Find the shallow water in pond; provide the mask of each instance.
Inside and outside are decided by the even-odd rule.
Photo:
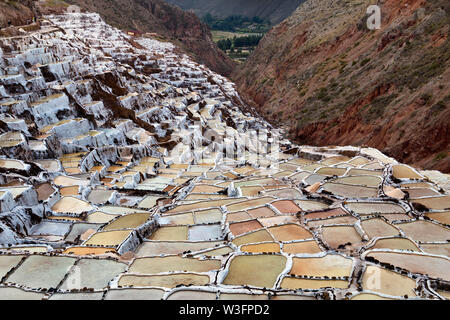
[[[412,222],[399,224],[395,225],[402,230],[409,237],[417,241],[424,242],[433,242],[440,241],[445,242],[450,240],[450,229],[441,226],[428,221],[416,221]]]
[[[193,252],[200,251],[211,248],[212,249],[223,242],[201,242],[173,241],[169,242],[163,241],[146,241],[137,248],[136,252],[136,256],[140,257],[144,256],[148,256],[166,254],[180,254],[189,251]]]
[[[193,225],[194,223],[193,213],[187,213],[185,214],[177,214],[164,216],[158,219],[160,226],[181,225]]]
[[[275,239],[279,241],[285,241],[302,240],[306,239],[313,238],[313,235],[309,231],[302,227],[298,225],[294,224],[289,224],[285,225],[272,227],[268,229]]]
[[[419,179],[424,178],[420,175],[414,170],[407,166],[403,165],[395,165],[391,168],[393,168],[393,176],[398,179]]]
[[[399,231],[398,230],[381,219],[368,219],[370,220],[365,220],[360,223],[362,227],[366,233],[370,238],[392,236],[399,235]]]
[[[256,253],[261,253],[270,252],[279,253],[280,251],[280,245],[277,243],[260,243],[262,244],[246,245],[245,245],[241,247],[241,251],[245,252]]]
[[[326,191],[345,198],[373,198],[377,197],[378,192],[378,188],[373,188],[358,186],[346,185],[342,184],[330,183],[325,183],[322,188]]]
[[[446,195],[446,196],[435,197],[419,199],[414,199],[410,201],[413,202],[419,203],[430,209],[437,210],[445,210],[450,209],[450,196]]]
[[[381,178],[372,176],[352,176],[350,177],[344,177],[333,180],[333,182],[338,183],[340,183],[352,185],[358,185],[370,187],[378,187],[382,180]]]
[[[420,252],[419,248],[414,244],[411,240],[403,238],[387,238],[385,239],[378,239],[373,246],[370,247],[370,249],[392,249],[405,250],[416,251]]]
[[[190,274],[173,274],[169,275],[142,276],[125,275],[120,278],[118,285],[121,286],[150,287],[157,287],[174,288],[181,285],[189,285],[202,286],[208,284],[210,281],[209,276],[204,275]]]
[[[283,252],[291,254],[313,254],[317,253],[322,252],[316,241],[306,241],[302,242],[297,242],[293,243],[283,244]]]
[[[270,233],[265,230],[260,230],[249,234],[237,237],[231,242],[237,246],[244,244],[260,242],[265,242],[272,241],[274,240],[270,234]]]
[[[364,289],[381,293],[393,296],[402,296],[407,295],[411,297],[415,296],[414,290],[416,286],[416,282],[412,279],[394,272],[375,266],[368,266],[365,271],[363,277],[362,281],[362,285]]]
[[[150,214],[146,213],[133,213],[135,214],[130,214],[119,217],[118,219],[113,221],[108,225],[104,228],[105,231],[116,230],[128,228],[135,228],[143,224],[150,218]]]
[[[361,243],[362,239],[353,226],[327,226],[322,229],[322,233],[324,241],[331,247],[337,249],[340,245],[344,245],[350,243],[353,245],[357,245]]]
[[[90,237],[87,241],[84,242],[84,245],[95,245],[112,246],[116,246],[120,245],[123,241],[125,241],[132,232],[132,230],[121,230],[117,231],[112,231],[102,232],[96,233]]]
[[[274,198],[270,197],[263,197],[253,200],[241,201],[236,203],[230,204],[226,206],[228,211],[229,212],[240,211],[251,208],[261,206],[274,200]]]
[[[128,272],[132,273],[149,274],[155,274],[165,272],[177,271],[198,272],[208,272],[214,270],[218,270],[222,263],[218,260],[201,260],[176,256],[172,256],[170,257],[165,257],[139,258],[134,260],[129,269]]]
[[[450,281],[450,261],[444,257],[437,257],[412,253],[407,253],[387,252],[379,251],[377,252],[371,252],[366,256],[372,257],[383,263],[388,263],[394,266],[408,270],[414,273],[427,274],[431,277],[436,278],[441,278],[446,281]]]
[[[168,241],[179,241],[188,240],[188,227],[184,226],[179,226],[177,227],[161,227],[156,230],[152,235],[148,237],[149,240]]]
[[[284,270],[286,263],[286,258],[279,255],[257,255],[253,256],[236,256],[231,262],[228,273],[223,283],[227,285],[249,285],[257,287],[262,287],[271,288],[274,286],[278,276]],[[264,265],[264,269],[260,267]]]
[[[400,205],[388,203],[372,202],[358,202],[360,203],[352,202],[346,202],[345,207],[358,214],[364,214],[362,215],[377,213],[405,213],[405,211]]]
[[[281,289],[293,289],[291,290],[299,289],[318,289],[328,287],[339,288],[343,289],[349,287],[349,282],[341,280],[331,280],[309,279],[301,279],[289,277],[285,277],[281,283]]]
[[[114,218],[118,216],[118,215],[109,214],[97,211],[98,212],[94,212],[88,215],[87,220],[87,222],[94,223],[107,223],[114,219]]]
[[[52,208],[52,211],[60,213],[73,213],[78,214],[89,211],[94,209],[89,203],[79,199],[72,197],[63,197],[63,198],[54,204]]]
[[[293,264],[289,274],[294,275],[300,276],[321,277],[350,277],[352,269],[353,262],[351,259],[338,255],[327,254],[326,256],[318,258],[293,258]]]

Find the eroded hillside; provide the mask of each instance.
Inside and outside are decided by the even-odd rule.
[[[254,100],[259,111],[270,121],[288,127],[290,137],[301,143],[320,145],[367,145],[375,147],[400,160],[426,168],[434,168],[450,172],[449,144],[450,140],[449,77],[449,1],[401,0],[389,0],[378,2],[382,11],[381,30],[368,30],[366,23],[366,8],[378,1],[314,1],[310,0],[301,5],[294,14],[269,32],[243,67],[234,76],[241,90],[250,100]]]

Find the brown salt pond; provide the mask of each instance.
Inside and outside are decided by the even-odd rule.
[[[320,201],[308,200],[294,200],[295,203],[304,211],[313,211],[326,209],[330,206],[325,203]]]
[[[283,216],[277,216],[265,218],[259,218],[258,221],[265,227],[271,227],[273,226],[297,223],[298,219],[294,216],[290,215],[287,215]]]
[[[274,200],[274,198],[270,197],[261,197],[263,198],[259,198],[252,200],[240,201],[232,204],[228,204],[226,205],[228,212],[242,211],[243,210],[264,205]]]
[[[90,203],[95,204],[103,204],[107,202],[109,202],[108,201],[114,192],[113,190],[105,190],[99,189],[95,189],[93,190],[92,190],[87,199]]]
[[[446,257],[450,257],[450,243],[443,243],[441,244],[421,244],[420,246],[423,251],[430,254],[448,256]]]
[[[274,287],[276,281],[280,273],[284,270],[286,263],[286,257],[279,255],[266,255],[261,255],[239,256],[234,257],[230,264],[229,271],[223,283],[226,285],[236,285],[240,286],[245,285],[260,287],[270,288]],[[260,267],[264,265],[264,269]]]
[[[156,230],[152,235],[148,237],[149,240],[168,241],[179,241],[188,240],[188,227],[184,226],[169,226],[167,227],[161,227]]]
[[[280,212],[283,214],[294,214],[302,210],[301,209],[301,208],[296,205],[293,201],[287,200],[279,200],[281,201],[276,201],[270,204],[274,207]]]
[[[256,220],[252,220],[250,221],[234,223],[233,223],[229,225],[230,230],[233,234],[234,236],[238,236],[242,234],[248,233],[252,231],[258,230],[262,228],[262,225]]]
[[[435,210],[445,210],[450,209],[450,196],[446,195],[447,196],[433,197],[418,199],[414,199],[410,201],[413,202],[421,204],[430,209]]]
[[[245,245],[241,247],[241,251],[245,252],[254,253],[266,253],[270,252],[279,253],[280,251],[280,245],[277,243],[270,242],[272,243],[265,243],[250,245]]]
[[[236,237],[232,242],[234,245],[239,246],[245,244],[263,242],[267,242],[272,241],[274,240],[268,231],[264,230],[260,230],[255,232],[241,236]]]
[[[75,196],[79,195],[79,186],[73,186],[69,187],[61,187],[59,191],[60,191],[61,196],[66,197],[71,196]]]
[[[214,292],[210,292],[194,290],[181,290],[171,294],[167,299],[168,300],[196,300],[194,301],[203,300],[216,300],[216,293]]]
[[[376,294],[370,293],[361,293],[352,297],[350,300],[397,300],[393,298],[387,298]]]
[[[417,241],[423,242],[450,241],[450,229],[441,226],[431,222],[427,221],[415,221],[411,222],[399,224],[395,225],[403,231],[404,231],[407,236]]]
[[[159,222],[160,226],[168,226],[173,225],[171,226],[182,225],[193,225],[194,223],[194,218],[192,213],[188,213],[184,214],[177,214],[164,216],[159,219]]]
[[[328,287],[342,289],[348,288],[350,282],[342,280],[333,280],[311,279],[301,279],[290,277],[284,277],[281,283],[281,289],[289,289],[293,290],[300,289],[311,289],[315,290]]]
[[[180,254],[184,252],[195,252],[205,250],[210,248],[212,249],[223,243],[218,241],[216,242],[204,241],[206,242],[198,242],[176,241],[146,241],[138,247],[136,252],[136,256],[141,257],[146,256],[150,256],[166,254]]]
[[[177,256],[171,256],[159,258],[161,257],[138,258],[133,261],[128,271],[129,273],[150,274],[155,274],[165,272],[179,271],[190,272],[208,272],[214,270],[218,270],[222,263],[218,260],[201,260],[190,258],[185,258]]]
[[[130,275],[126,274],[121,277],[118,284],[120,286],[148,287],[155,287],[174,288],[181,285],[188,286],[186,285],[202,286],[207,285],[210,281],[209,276],[205,275],[192,274],[186,273],[181,274],[159,275],[144,276]]]
[[[348,176],[369,176],[382,177],[383,173],[382,171],[378,170],[373,170],[357,169],[353,168],[349,170],[349,172],[345,175]]]
[[[447,257],[432,256],[424,254],[410,253],[402,253],[383,251],[378,251],[374,252],[369,252],[366,257],[370,257],[384,263],[388,263],[397,267],[416,273],[427,275],[434,278],[441,278],[446,281],[450,281],[450,261]]]
[[[241,187],[240,189],[242,194],[242,196],[249,197],[253,197],[258,196],[259,192],[264,191],[264,188],[259,186],[249,186],[245,187]]]
[[[83,243],[85,245],[93,245],[110,246],[115,247],[119,245],[125,241],[131,234],[133,230],[117,230],[119,231],[114,231],[100,232],[93,234],[88,240]]]
[[[399,205],[391,203],[373,202],[348,202],[344,204],[346,208],[358,214],[365,215],[377,213],[406,213],[406,211]]]
[[[363,277],[362,281],[362,285],[364,290],[373,291],[392,296],[398,296],[398,297],[407,295],[409,297],[414,297],[415,295],[414,289],[416,288],[416,282],[412,279],[392,271],[387,270],[376,266],[368,266],[365,271]]]
[[[316,241],[301,241],[303,242],[299,242],[289,243],[283,244],[283,252],[291,254],[313,254],[317,253],[322,252],[322,250],[318,245]]]
[[[302,197],[302,193],[297,190],[293,188],[288,188],[284,189],[274,190],[269,191],[265,191],[264,194],[267,195],[273,196],[278,198],[291,199],[298,199]]]
[[[427,216],[429,218],[439,222],[443,224],[450,225],[450,211],[446,211],[444,212],[426,213],[425,216]]]
[[[370,176],[353,176],[349,177],[344,177],[333,180],[333,182],[351,185],[357,185],[369,187],[377,187],[381,184],[382,180],[380,177]]]
[[[237,211],[239,212],[235,212],[227,214],[227,217],[226,222],[229,223],[238,222],[247,220],[251,220],[253,217],[248,214],[247,212],[243,211]]]
[[[378,188],[372,188],[360,186],[347,185],[334,183],[325,183],[322,188],[326,191],[338,196],[346,198],[373,198],[377,197],[378,193]]]
[[[393,172],[393,176],[398,179],[421,179],[424,177],[419,174],[413,169],[412,168],[405,165],[394,165],[393,167],[392,165]]]
[[[44,201],[48,199],[56,190],[52,187],[50,183],[44,183],[36,186],[35,187],[36,191],[38,195],[38,200],[40,201]]]
[[[352,225],[358,221],[355,217],[348,215],[344,216],[343,216],[326,219],[316,220],[309,220],[306,224],[307,226],[312,228],[316,227],[332,225]]]
[[[328,167],[324,167],[319,169],[314,173],[325,176],[342,176],[346,173],[347,169],[343,168]]]
[[[304,214],[304,218],[307,220],[326,219],[334,217],[343,216],[345,216],[349,214],[341,208],[335,208],[337,209],[333,209],[322,211],[307,213]]]
[[[135,214],[130,214],[122,216],[111,222],[104,229],[104,231],[108,231],[115,230],[130,228],[130,229],[135,228],[143,224],[150,218],[150,214],[148,213],[133,213]]]
[[[196,211],[194,214],[194,219],[196,224],[216,223],[221,222],[222,218],[222,212],[218,209],[212,209],[208,210]]]
[[[261,207],[247,210],[248,215],[254,218],[259,218],[270,217],[275,216],[275,212],[271,209],[269,207],[263,206],[265,207]]]
[[[376,240],[376,241],[371,247],[370,245],[370,249],[383,249],[404,250],[415,251],[420,252],[420,250],[415,243],[410,240],[405,238],[394,237],[392,238],[384,238]]]
[[[362,220],[361,225],[362,227],[366,233],[370,238],[379,237],[383,237],[399,235],[399,231],[394,227],[389,224],[383,220],[378,218],[374,219]]]
[[[293,266],[288,274],[300,276],[319,277],[350,277],[352,271],[352,267],[353,263],[352,259],[337,255],[328,254],[326,256],[318,258],[293,258]]]
[[[116,250],[114,248],[96,247],[75,246],[73,247],[68,248],[62,252],[65,254],[70,254],[82,256],[87,255],[103,255],[109,253],[117,254]]]
[[[223,200],[199,201],[191,204],[181,205],[167,211],[163,214],[181,213],[190,211],[195,210],[204,209],[223,206],[228,204],[234,202],[238,201],[238,199],[225,199]]]
[[[275,240],[280,241],[286,241],[301,240],[313,238],[313,235],[309,231],[302,227],[298,225],[294,224],[288,224],[286,225],[271,227],[268,230],[273,236]]]
[[[335,249],[340,246],[345,245],[349,243],[356,246],[360,244],[362,240],[359,234],[353,226],[327,226],[322,229],[322,236],[324,241],[331,247]]]
[[[88,180],[76,178],[74,177],[62,176],[62,175],[55,178],[54,177],[53,183],[58,186],[64,187],[77,186],[87,186],[91,183]]]
[[[81,214],[81,213],[90,211],[94,209],[89,203],[79,199],[72,197],[63,197],[57,202],[53,205],[52,210],[53,211],[59,213],[66,213]]]
[[[114,219],[120,215],[108,214],[103,212],[97,211],[98,212],[94,212],[88,215],[87,220],[87,222],[92,223],[107,223]]]
[[[436,191],[430,188],[410,188],[406,189],[400,189],[404,192],[406,192],[408,193],[410,198],[428,197],[431,196],[439,196],[440,194]]]

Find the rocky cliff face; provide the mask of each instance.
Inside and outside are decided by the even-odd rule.
[[[344,144],[368,145],[379,149],[393,157],[422,167],[450,171],[449,143],[450,139],[449,79],[449,2],[444,0],[429,1],[423,0],[392,0],[378,1],[382,11],[381,30],[368,30],[366,8],[377,1],[349,1],[339,2],[330,0],[318,1],[309,0],[303,4],[288,18],[268,33],[243,68],[235,73],[234,78],[247,98],[251,98],[264,116],[275,123],[286,125],[290,136],[298,142],[317,145]]]
[[[107,22],[116,27],[126,30],[144,32],[154,32],[177,44],[200,63],[204,64],[213,70],[223,75],[228,76],[233,69],[234,65],[232,61],[221,51],[217,47],[212,40],[212,37],[208,27],[202,23],[194,13],[185,12],[179,8],[169,4],[161,0],[122,0],[104,1],[70,0],[65,2],[79,5],[82,8],[92,12],[98,12]]]

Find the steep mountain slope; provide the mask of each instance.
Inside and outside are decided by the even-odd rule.
[[[222,18],[233,15],[239,15],[251,17],[257,16],[261,18],[267,18],[274,24],[278,23],[289,16],[304,0],[221,0],[166,0],[170,3],[172,3],[186,10],[193,10],[198,16],[202,17],[208,13],[214,16]]]
[[[163,36],[179,45],[195,58],[198,62],[206,65],[213,70],[224,75],[229,75],[234,67],[233,62],[219,50],[212,40],[211,34],[207,26],[202,23],[193,13],[185,12],[179,8],[167,3],[162,0],[113,0],[109,1],[103,0],[96,1],[80,0],[68,0],[66,2],[78,5],[91,12],[97,12],[111,25],[127,30],[134,30],[142,32],[155,32]]]
[[[3,0],[0,0],[0,27],[6,27],[9,21],[17,25],[22,25],[26,24],[27,20],[31,20],[33,17],[33,12],[31,9],[33,6],[33,1],[31,0],[22,1],[21,3]]]
[[[450,2],[443,0],[392,0],[378,1],[382,11],[382,24],[380,30],[367,30],[366,8],[377,1],[318,1],[308,0],[297,9],[294,14],[269,32],[243,67],[235,73],[234,78],[245,95],[256,102],[256,106],[267,119],[286,126],[290,136],[298,142],[317,145],[344,144],[371,145],[400,160],[420,166],[450,172],[449,144],[450,140],[449,77],[449,20]]]

